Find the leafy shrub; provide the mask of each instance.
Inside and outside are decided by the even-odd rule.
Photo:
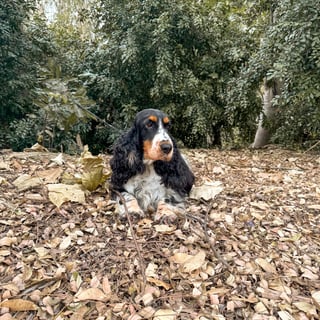
[[[143,1],[129,1],[101,0],[95,18],[99,23],[100,27],[98,35],[99,45],[93,47],[84,64],[85,71],[83,75],[85,77],[89,96],[99,104],[99,117],[107,116],[109,122],[119,124],[120,128],[131,122],[137,111],[146,108],[157,108],[166,111],[174,121],[173,134],[188,147],[206,147],[221,143],[221,137],[232,130],[226,110],[225,90],[227,82],[239,68],[243,59],[246,59],[246,47],[250,42],[245,38],[242,43],[243,51],[230,50],[230,46],[240,38],[240,32],[226,17],[224,9],[217,8],[205,11],[201,5],[187,3],[181,0]],[[233,39],[226,40],[225,34],[232,35]]]

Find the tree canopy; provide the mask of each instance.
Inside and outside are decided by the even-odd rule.
[[[277,117],[265,120],[264,125],[272,130],[272,141],[288,145],[313,143],[319,139],[320,112],[319,107],[319,67],[320,55],[319,0],[297,0],[231,1],[133,0],[47,1],[39,7],[31,0],[10,0],[0,4],[1,81],[0,106],[1,122],[6,128],[0,138],[1,144],[20,149],[30,144],[35,138],[36,134],[27,129],[31,126],[36,129],[38,135],[44,135],[47,146],[55,148],[75,144],[76,134],[99,151],[111,146],[116,136],[129,124],[138,110],[151,107],[161,109],[169,114],[175,123],[172,134],[187,147],[234,146],[252,141],[262,109],[262,84],[280,84],[280,93],[271,101]],[[45,5],[54,6],[49,19],[43,15]]]
[[[36,49],[34,46],[33,40],[26,31],[26,24],[30,10],[32,10],[34,4],[34,0],[13,0],[9,1],[1,1],[0,6],[0,101],[0,114],[1,124],[8,124],[9,121],[21,116],[27,112],[32,96],[32,89],[36,81],[36,69],[37,65],[33,57],[36,53]]]
[[[231,124],[228,120],[228,113],[226,109],[225,96],[228,80],[236,75],[241,65],[247,58],[251,40],[229,20],[225,7],[214,7],[210,10],[201,4],[182,1],[117,1],[109,0],[101,2],[101,7],[96,18],[99,22],[99,43],[90,57],[90,71],[87,78],[90,95],[96,100],[100,100],[112,121],[125,122],[133,118],[135,112],[147,107],[162,108],[178,122],[174,133],[187,145],[193,147],[220,144],[221,131],[230,132]],[[229,38],[224,37],[228,34]]]
[[[232,96],[233,97],[240,91],[240,100],[233,99],[235,108],[251,108],[254,104],[258,108],[261,104],[261,100],[257,98],[256,94],[264,78],[271,85],[277,81],[280,83],[280,94],[275,97],[274,104],[276,115],[267,125],[271,127],[273,134],[273,141],[289,145],[317,140],[320,136],[319,125],[320,113],[319,99],[320,89],[319,85],[320,33],[320,13],[318,9],[320,4],[319,0],[298,1],[282,0],[274,4],[270,16],[272,22],[268,24],[260,40],[260,46],[252,55],[240,74],[235,84],[235,91]]]

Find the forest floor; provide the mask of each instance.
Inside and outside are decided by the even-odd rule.
[[[19,319],[69,319],[73,320],[142,319],[168,320],[179,319],[282,319],[320,319],[320,156],[316,154],[305,154],[271,147],[260,151],[187,150],[186,153],[196,177],[196,185],[206,200],[196,197],[187,201],[186,213],[171,224],[159,224],[150,216],[143,218],[131,217],[133,230],[127,218],[121,220],[115,212],[115,204],[110,199],[107,183],[90,193],[79,194],[73,189],[71,200],[66,202],[68,190],[60,191],[66,198],[60,202],[55,197],[55,186],[62,186],[61,182],[73,184],[74,178],[81,179],[84,173],[78,157],[48,153],[30,152],[15,153],[8,150],[0,150],[0,320]],[[108,156],[102,156],[104,172],[109,173]]]

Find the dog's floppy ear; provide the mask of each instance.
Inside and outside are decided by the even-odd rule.
[[[134,125],[130,130],[119,138],[114,147],[113,156],[110,161],[110,165],[112,170],[111,182],[112,188],[117,190],[121,190],[123,186],[130,178],[138,173],[142,173],[144,169],[142,153],[139,134],[136,126]]]
[[[162,181],[166,187],[169,187],[178,192],[182,196],[187,196],[191,190],[195,179],[194,175],[177,147],[176,142],[172,139],[174,146],[174,151],[172,159],[168,162],[162,161],[155,161],[154,166],[157,173],[162,176]]]

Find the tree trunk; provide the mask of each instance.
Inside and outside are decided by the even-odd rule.
[[[263,109],[260,115],[258,126],[253,144],[252,143],[252,148],[260,148],[264,146],[268,143],[271,136],[270,130],[264,126],[264,120],[271,120],[275,113],[275,109],[272,104],[272,101],[275,96],[279,94],[279,85],[278,81],[274,82],[273,86],[268,86],[266,79],[264,82],[263,105]]]

